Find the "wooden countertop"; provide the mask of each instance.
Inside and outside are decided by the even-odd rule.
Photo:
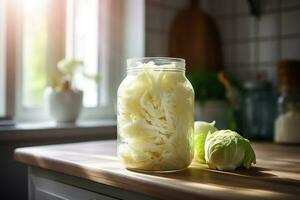
[[[257,157],[257,165],[248,170],[241,170],[234,172],[225,172],[208,169],[206,165],[194,163],[187,169],[180,172],[165,174],[145,174],[129,171],[123,168],[116,156],[116,141],[101,141],[45,146],[22,148],[15,149],[15,159],[26,164],[35,166],[87,179],[96,182],[127,190],[142,193],[154,197],[165,199],[241,199],[299,199],[300,193],[300,146],[284,146],[267,143],[257,143],[253,144]]]

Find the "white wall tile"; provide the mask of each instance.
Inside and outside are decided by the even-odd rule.
[[[161,23],[162,13],[161,8],[157,6],[150,5],[146,7],[146,27],[147,29],[151,29],[160,30],[161,28]]]
[[[160,5],[165,7],[166,6],[173,8],[181,9],[186,8],[190,5],[190,1],[188,0],[146,0],[146,5]]]
[[[262,15],[260,19],[258,21],[258,37],[264,37],[273,36],[277,36],[279,33],[279,22],[280,18],[278,13],[276,14],[272,14]]]
[[[233,61],[233,48],[234,48],[232,44],[226,44],[222,46],[223,61],[224,61],[225,68],[230,67],[232,66],[234,62]]]
[[[300,59],[300,38],[298,39],[284,39],[282,42],[282,59]]]
[[[161,22],[161,30],[164,32],[169,33],[169,31],[171,27],[172,23],[173,23],[175,18],[178,13],[178,11],[174,9],[164,9],[162,15],[163,13],[163,15],[160,20]]]
[[[260,66],[256,69],[257,73],[257,74],[261,74],[263,80],[269,81],[273,83],[274,84],[276,84],[277,78],[277,72],[276,63],[275,63],[271,65],[264,65]]]
[[[166,34],[162,34],[158,32],[147,32],[146,37],[146,56],[167,56],[168,52],[167,50],[168,48],[168,38]]]
[[[154,3],[157,4],[158,4],[162,1],[160,0],[145,0],[147,6]]]
[[[208,13],[212,13],[213,9],[213,4],[212,6],[211,0],[199,0],[200,4],[201,7],[204,12]]]
[[[246,13],[250,13],[250,10],[248,0],[237,0],[235,9],[237,10],[235,12],[239,14]]]
[[[236,23],[237,29],[237,39],[246,39],[255,37],[255,28],[256,22],[254,17],[242,17],[238,18]]]
[[[232,64],[230,65],[226,65],[225,68],[226,72],[230,74],[231,75],[235,75],[236,67]]]
[[[300,10],[293,10],[295,11],[290,11],[282,13],[282,22],[281,20],[282,25],[281,30],[282,34],[299,34],[300,32]]]
[[[277,0],[260,0],[260,5],[262,13],[263,15],[264,13],[264,12],[278,9],[279,7],[279,1]],[[237,0],[236,5],[236,13],[239,14],[250,14],[251,8],[250,10],[250,6],[248,0]],[[227,0],[223,0],[225,1]]]
[[[161,41],[160,39],[161,45],[160,52],[160,56],[169,56],[168,51],[168,43],[169,39],[168,34],[165,34],[161,35]]]
[[[247,0],[202,0],[203,8],[210,15],[214,18],[217,24],[223,43],[222,47],[225,67],[230,73],[234,73],[240,80],[255,79],[257,72],[265,72],[267,75],[267,79],[272,81],[276,80],[276,64],[279,59],[300,59],[300,36],[297,40],[297,34],[300,34],[300,0],[261,0],[262,10],[262,14],[259,20],[249,14],[249,6]],[[147,0],[146,3],[146,32],[146,52],[147,56],[162,56],[167,55],[168,49],[168,33],[174,17],[178,11],[189,6],[190,0]],[[284,37],[281,42],[278,34],[282,33]],[[278,55],[279,51],[279,44],[281,44],[281,57]],[[281,30],[279,26],[281,21],[282,25]],[[289,38],[290,33],[293,37]]]
[[[259,52],[258,56],[259,58],[259,62],[277,62],[278,60],[278,41],[274,40],[275,41],[265,41],[259,42],[258,50]]]
[[[262,14],[267,11],[275,10],[279,8],[279,1],[277,0],[260,0],[260,4],[262,12],[263,12]],[[236,11],[234,11],[238,14],[250,14],[250,8],[248,0],[237,0],[236,5]],[[227,0],[223,0],[225,1]]]
[[[286,8],[287,7],[291,7],[300,6],[300,1],[298,0],[281,0],[281,7]]]
[[[151,5],[155,4],[156,5],[161,4],[165,1],[161,0],[145,0],[146,4],[147,5]]]
[[[182,9],[188,8],[190,4],[190,1],[188,0],[160,0],[161,4],[167,5],[175,8]]]
[[[215,15],[232,15],[233,13],[233,9],[235,2],[235,0],[211,0],[212,4],[212,13]]]
[[[255,61],[255,44],[254,42],[251,42],[247,43],[241,43],[237,44],[236,48],[237,64],[247,64],[254,63]]]
[[[221,39],[223,43],[228,41],[233,40],[234,36],[233,21],[232,19],[219,19],[219,18],[214,22],[216,22],[219,33],[220,33]]]
[[[279,0],[260,0],[261,2],[261,6],[262,12],[271,11],[271,10],[275,11],[273,10],[278,10],[280,2],[279,4]]]
[[[153,56],[157,53],[159,52],[160,46],[160,35],[156,33],[150,32],[148,31],[146,34],[146,56]]]
[[[256,69],[252,66],[248,65],[250,66],[244,66],[238,65],[235,72],[235,75],[237,79],[243,82],[250,80],[251,80],[255,79],[256,75]]]

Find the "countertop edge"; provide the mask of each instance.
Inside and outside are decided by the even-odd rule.
[[[182,197],[187,196],[191,199],[197,199],[201,198],[210,199],[246,199],[252,197],[257,197],[257,199],[265,199],[264,193],[256,195],[249,195],[253,188],[247,190],[243,190],[244,193],[230,189],[230,184],[224,188],[214,186],[217,182],[211,182],[209,178],[203,180],[208,180],[209,185],[202,181],[201,176],[196,176],[201,179],[194,179],[190,176],[186,179],[182,179],[182,175],[186,174],[184,171],[177,176],[175,172],[170,177],[169,174],[148,174],[132,172],[124,169],[116,159],[115,148],[116,140],[107,140],[106,142],[100,141],[59,145],[54,145],[35,147],[25,147],[16,149],[14,153],[15,160],[28,165],[80,178],[101,184],[129,191],[140,193],[152,197],[162,199],[182,199]],[[265,179],[261,178],[255,179],[256,175],[252,176],[248,176],[238,173],[238,176],[232,177],[235,179],[233,187],[238,188],[242,181],[244,186],[248,184],[259,184],[258,192],[265,190],[275,195],[273,199],[298,199],[297,195],[300,191],[296,188],[299,178],[292,181],[290,180],[292,175],[297,175],[298,170],[287,172],[283,170],[277,171],[272,168],[274,163],[282,160],[272,159],[267,161],[262,165],[263,169],[267,169],[266,174],[269,176]],[[277,157],[288,153],[292,157],[286,159],[287,162],[295,163],[293,156],[298,156],[299,148],[287,147],[283,153],[281,148],[284,147],[265,144],[254,145],[258,150],[259,156],[263,149],[264,154],[261,158],[272,156],[275,150]],[[224,185],[224,181],[226,177],[230,178],[230,174],[222,173],[223,183],[221,178],[220,186]],[[192,164],[191,170],[186,171],[188,176],[197,172]],[[82,160],[76,156],[81,155],[81,151],[77,148],[83,148],[82,156],[86,155],[87,159]],[[103,151],[90,151],[90,149],[96,149],[103,144]],[[293,187],[291,188],[280,189],[285,183]],[[204,174],[208,175],[207,172],[215,174],[214,171],[203,169]],[[93,165],[94,160],[99,164]],[[180,180],[175,184],[173,184],[175,180]],[[221,189],[221,193],[215,191]],[[74,155],[73,159],[68,157]],[[218,176],[211,176],[218,179]],[[284,179],[281,184],[280,179]],[[267,183],[267,187],[263,186]]]
[[[51,159],[43,157],[38,157],[33,156],[23,148],[17,148],[14,153],[14,158],[15,160],[24,164],[48,170],[50,170],[69,175],[89,180],[97,183],[106,185],[122,189],[129,191],[136,192],[153,197],[161,199],[182,199],[182,195],[188,195],[190,200],[199,199],[200,197],[205,199],[210,200],[216,199],[215,197],[211,197],[209,194],[205,194],[205,190],[201,196],[198,193],[193,193],[192,191],[186,190],[180,187],[171,187],[167,184],[152,182],[145,179],[141,178],[137,180],[137,178],[110,172],[102,169],[100,174],[98,170],[93,172],[93,169],[83,170],[80,166],[73,163],[71,165],[67,165],[63,162],[55,159]],[[162,193],[161,190],[169,190],[169,193]],[[171,195],[173,190],[174,193],[180,193],[180,196],[176,195]],[[135,190],[136,184],[139,184],[139,190]],[[140,174],[146,176],[149,174]],[[131,173],[136,173],[134,172],[128,171]],[[89,173],[86,173],[87,170]]]

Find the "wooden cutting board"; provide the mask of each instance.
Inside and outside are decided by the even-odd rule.
[[[198,0],[192,0],[189,8],[183,11],[179,12],[171,26],[169,36],[169,55],[172,57],[176,57],[185,58],[187,65],[187,70],[190,71],[194,69],[208,69],[212,70],[219,71],[223,69],[222,61],[221,44],[220,36],[215,23],[213,19],[207,14],[202,11],[198,4]]]

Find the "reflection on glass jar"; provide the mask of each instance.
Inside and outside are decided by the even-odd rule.
[[[194,107],[194,92],[192,86],[185,76],[185,63],[183,59],[169,58],[141,58],[139,59],[129,59],[127,62],[127,76],[120,85],[118,91],[118,156],[126,168],[139,171],[158,171],[163,172],[180,170],[188,167],[192,160],[193,156],[193,133],[194,115],[193,111]]]

